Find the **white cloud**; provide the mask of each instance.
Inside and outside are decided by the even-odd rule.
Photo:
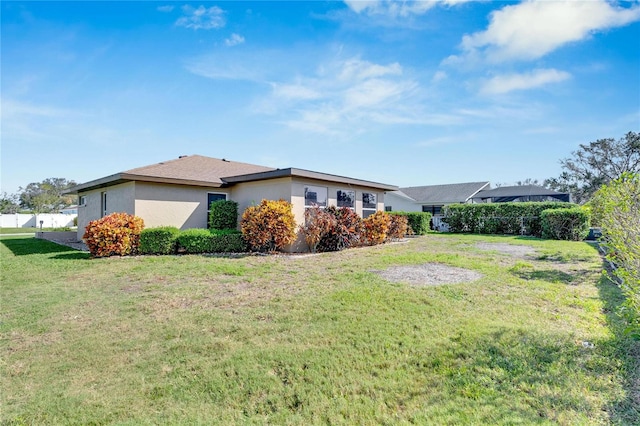
[[[182,27],[191,28],[195,30],[202,29],[215,29],[224,27],[226,23],[223,10],[216,6],[214,6],[207,8],[201,5],[196,9],[186,4],[182,9],[184,16],[178,19],[175,24]]]
[[[517,90],[524,90],[541,87],[548,84],[561,82],[571,78],[570,74],[566,72],[553,69],[536,69],[531,72],[518,74],[499,75],[492,78],[485,83],[481,89],[481,93],[490,95],[499,94],[503,94]]]
[[[465,3],[473,0],[381,0],[344,0],[345,4],[353,11],[359,14],[378,15],[384,15],[395,18],[400,17],[407,17],[413,15],[422,15],[434,7],[439,4],[449,6],[453,6],[458,4]]]
[[[431,79],[432,83],[436,83],[447,79],[448,77],[447,73],[443,71],[440,70],[435,73]]]
[[[229,38],[225,39],[225,45],[231,47],[231,46],[235,46],[241,44],[245,42],[245,38],[237,33],[233,33]]]
[[[490,62],[501,62],[511,60],[535,60],[569,43],[579,41],[589,37],[593,33],[625,25],[640,20],[640,6],[635,5],[628,8],[619,7],[604,0],[582,1],[540,1],[530,0],[519,4],[507,6],[491,13],[489,26],[486,30],[469,35],[465,35],[462,40],[463,58],[451,57],[444,61],[451,63],[459,59],[472,59],[479,54]]]
[[[172,11],[174,10],[174,6],[172,5],[166,5],[157,7],[157,8],[158,11],[167,13]]]

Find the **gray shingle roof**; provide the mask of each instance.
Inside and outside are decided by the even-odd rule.
[[[484,198],[507,197],[534,196],[554,196],[561,195],[561,193],[536,185],[521,185],[519,186],[509,186],[499,187],[492,189],[480,191],[474,198]]]
[[[457,203],[464,203],[483,189],[489,186],[489,181],[484,182],[473,182],[453,184],[435,185],[400,188],[401,192],[410,197],[420,204],[429,204],[433,205]]]

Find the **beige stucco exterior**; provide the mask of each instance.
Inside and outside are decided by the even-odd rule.
[[[246,208],[264,199],[275,200],[283,199],[292,203],[295,220],[299,224],[304,222],[305,201],[304,194],[306,185],[327,188],[329,206],[337,206],[337,191],[354,190],[356,194],[355,211],[361,216],[363,212],[362,196],[364,192],[377,194],[377,210],[384,210],[384,191],[369,187],[337,184],[332,182],[292,176],[279,178],[239,183],[226,188],[220,188],[144,182],[130,182],[82,192],[78,194],[83,197],[86,203],[79,208],[78,217],[78,238],[81,239],[87,224],[91,221],[102,217],[102,194],[106,193],[107,205],[106,214],[117,212],[124,212],[138,216],[144,220],[146,228],[165,226],[174,226],[181,229],[196,228],[207,228],[208,212],[207,202],[209,193],[226,194],[227,199],[238,202],[239,219]],[[301,237],[291,248],[292,251],[303,251],[307,248]]]

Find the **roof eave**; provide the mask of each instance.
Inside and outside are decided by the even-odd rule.
[[[351,178],[301,169],[290,168],[278,169],[270,171],[256,173],[222,178],[225,183],[230,184],[263,180],[275,179],[285,177],[298,177],[344,184],[351,185],[369,187],[389,191],[395,191],[399,189],[397,186],[375,182]]]
[[[167,184],[172,184],[190,186],[211,187],[218,188],[224,186],[223,182],[216,182],[182,179],[139,175],[127,173],[119,173],[78,185],[64,192],[67,194],[77,194],[120,184],[134,181]]]

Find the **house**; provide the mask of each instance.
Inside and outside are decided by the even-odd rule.
[[[277,200],[283,199],[292,203],[296,223],[303,223],[305,209],[315,205],[324,207],[332,205],[351,208],[364,218],[384,208],[385,192],[398,190],[397,186],[294,168],[279,169],[197,155],[192,155],[129,170],[81,184],[70,189],[69,193],[78,194],[78,240],[81,238],[88,223],[114,212],[124,212],[141,217],[145,223],[145,227],[175,226],[181,229],[207,227],[209,206],[214,200],[236,200],[240,214],[248,207],[265,199]],[[294,251],[305,250],[304,241],[300,240],[290,249]]]
[[[571,197],[569,193],[561,193],[536,185],[520,185],[516,186],[506,186],[493,189],[486,189],[479,192],[473,197],[474,202],[480,203],[495,202],[537,202],[548,201],[571,202]]]
[[[471,182],[465,183],[421,186],[401,188],[397,191],[389,192],[385,199],[386,211],[415,211],[430,212],[435,216],[439,216],[443,207],[448,204],[469,203],[473,203],[473,197],[481,191],[490,187],[490,182]]]

